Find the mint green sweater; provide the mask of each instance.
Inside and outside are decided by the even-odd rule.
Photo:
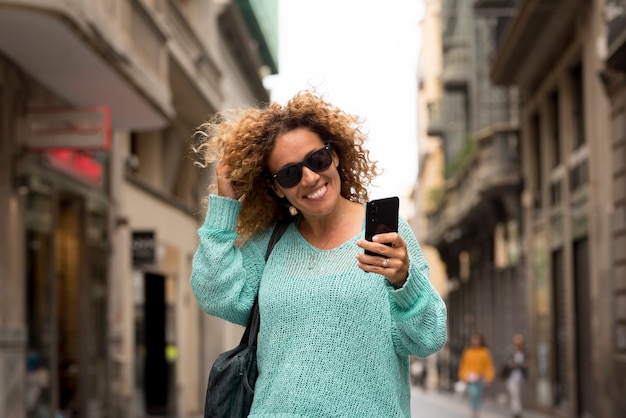
[[[234,231],[241,204],[235,200],[212,195],[205,223],[197,230],[201,241],[193,260],[191,286],[201,308],[207,313],[241,325],[245,325],[258,290],[261,321],[258,346],[258,377],[250,417],[410,417],[409,354],[425,357],[438,351],[446,341],[446,306],[429,281],[428,268],[418,244],[407,222],[401,218],[399,232],[406,242],[411,262],[408,280],[402,288],[396,289],[381,275],[364,272],[357,267],[356,254],[362,250],[356,246],[356,240],[363,237],[363,232],[333,250],[319,250],[308,243],[291,223],[265,264],[264,256],[272,229],[262,230],[239,247],[234,245],[238,234]]]

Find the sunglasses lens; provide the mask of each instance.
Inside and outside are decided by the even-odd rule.
[[[285,167],[278,171],[275,175],[276,180],[281,186],[285,188],[289,188],[293,187],[299,183],[301,179],[302,172],[300,166],[296,164],[292,164]]]
[[[307,167],[316,172],[324,171],[330,166],[332,162],[332,158],[330,154],[326,148],[322,148],[309,156],[304,162]]]
[[[274,176],[275,180],[284,188],[290,188],[296,186],[300,181],[302,177],[302,167],[303,165],[316,172],[320,172],[326,170],[332,163],[332,157],[328,147],[324,147],[307,156],[302,163],[289,165],[276,172]]]

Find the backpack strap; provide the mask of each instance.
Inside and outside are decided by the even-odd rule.
[[[258,294],[257,292],[244,334],[241,340],[243,342],[247,340],[249,345],[256,345],[257,334],[258,334],[260,323],[260,317],[258,305]],[[290,224],[290,220],[281,220],[276,225],[269,240],[265,256],[265,260],[267,261],[272,251],[274,246],[280,239]]]

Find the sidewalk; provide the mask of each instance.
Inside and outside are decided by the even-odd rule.
[[[411,392],[412,400],[412,406],[418,404],[422,401],[427,402],[432,405],[440,404],[445,405],[447,409],[458,411],[463,411],[463,416],[469,416],[469,406],[467,397],[452,392],[440,391],[432,389],[423,390],[412,386]],[[480,416],[482,418],[505,418],[513,416],[507,406],[497,402],[491,398],[485,398]],[[550,415],[542,412],[530,410],[523,410],[522,418],[554,418],[554,415]],[[419,413],[413,415],[418,417],[422,417]]]

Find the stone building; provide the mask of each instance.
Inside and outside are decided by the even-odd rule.
[[[586,0],[565,0],[543,1],[524,0],[518,2],[516,11],[496,54],[491,70],[492,80],[499,85],[517,87],[523,99],[520,116],[523,184],[523,229],[530,339],[528,347],[533,361],[528,389],[534,405],[563,417],[622,417],[626,408],[623,392],[626,373],[626,155],[624,113],[624,42],[626,31],[624,1]]]
[[[441,7],[440,0],[429,0],[424,2],[424,12],[421,24],[418,90],[418,141],[419,159],[418,174],[413,193],[413,200],[415,204],[415,215],[409,221],[420,243],[425,258],[429,266],[431,282],[445,301],[447,299],[448,285],[446,269],[436,248],[426,244],[429,229],[428,220],[425,214],[429,212],[435,204],[436,194],[433,190],[440,190],[443,185],[443,150],[439,132],[433,132],[433,126],[428,123],[429,119],[437,118],[442,94],[440,79],[442,61],[441,38]],[[449,387],[448,373],[444,370],[440,374],[441,364],[445,366],[446,348],[440,354],[430,357],[427,362],[428,387]]]
[[[202,412],[208,370],[214,357],[238,341],[239,329],[209,318],[198,309],[189,286],[190,262],[197,244],[196,230],[205,210],[200,204],[210,182],[209,171],[195,167],[190,149],[193,129],[217,110],[242,105],[257,105],[270,99],[262,81],[265,74],[277,72],[277,0],[0,0],[0,287],[0,417],[25,417],[31,404],[46,416],[53,416],[56,411],[83,417],[197,416]],[[34,403],[29,396],[40,391]]]
[[[486,335],[496,362],[512,332],[525,334],[531,362],[526,402],[530,407],[564,417],[619,417],[626,407],[618,388],[624,387],[626,356],[626,269],[626,126],[624,122],[626,3],[620,0],[533,1],[479,0],[471,2],[443,1],[442,6],[443,67],[441,74],[444,95],[429,119],[429,133],[441,135],[445,155],[446,185],[432,195],[440,195],[439,206],[429,212],[429,241],[438,249],[450,275],[449,310],[451,369],[468,333],[477,330]],[[497,133],[486,142],[487,133]]]
[[[445,374],[441,377],[450,389],[456,380],[461,353],[473,333],[481,333],[485,338],[498,366],[504,361],[513,335],[517,333],[527,334],[525,286],[521,253],[521,215],[519,199],[522,184],[519,149],[518,96],[515,88],[493,86],[489,78],[490,62],[506,24],[513,11],[511,2],[440,0],[441,47],[442,64],[439,77],[426,82],[438,84],[440,91],[428,105],[427,135],[440,138],[440,149],[434,148],[433,156],[442,155],[442,182],[425,186],[428,199],[422,207],[428,218],[426,243],[437,249],[447,271],[448,345],[445,350]],[[502,383],[497,381],[489,389],[489,397],[505,392]]]

